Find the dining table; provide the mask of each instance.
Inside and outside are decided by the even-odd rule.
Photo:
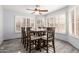
[[[39,36],[41,38],[37,40],[38,43],[36,47],[36,50],[39,50],[41,46],[42,40],[41,36],[42,38],[43,34],[44,36],[46,32],[46,29],[31,29],[31,33],[36,36]]]
[[[31,29],[31,33],[32,33],[37,36],[41,36],[45,35],[46,31],[46,29]]]

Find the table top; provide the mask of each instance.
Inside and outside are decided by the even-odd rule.
[[[31,29],[31,31],[35,31],[39,32],[42,31],[46,31],[46,29]]]

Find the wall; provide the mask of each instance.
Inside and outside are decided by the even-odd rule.
[[[63,40],[70,43],[71,44],[76,48],[79,49],[79,38],[75,38],[70,35],[69,34],[69,12],[68,14],[69,10],[70,9],[74,6],[67,6],[67,7],[56,11],[48,14],[47,13],[46,17],[51,15],[54,14],[61,13],[62,12],[66,12],[66,33],[64,34],[60,33],[56,33],[55,37],[58,39]]]
[[[21,37],[21,33],[16,33],[15,30],[15,16],[20,16],[33,17],[31,18],[35,17],[31,15],[26,13],[27,14],[23,13],[20,13],[15,11],[9,10],[4,9],[4,14],[3,12],[4,18],[4,26],[3,24],[4,28],[4,31],[3,29],[4,33],[4,40],[8,39],[12,39]]]
[[[3,10],[1,5],[0,7],[0,45],[2,43],[3,39]]]

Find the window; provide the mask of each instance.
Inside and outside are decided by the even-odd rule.
[[[42,18],[41,21],[41,27],[45,27],[46,25],[46,23],[45,18]]]
[[[77,6],[73,7],[71,10],[70,8],[69,15],[69,34],[77,38],[79,38],[79,6]]]
[[[79,6],[77,7],[76,8],[76,36],[78,36],[79,38]]]
[[[36,19],[35,22],[36,24],[36,28],[41,27],[41,19]]]
[[[58,27],[59,31],[57,32],[64,33],[66,32],[66,14],[64,13],[62,14],[60,14],[58,20]]]
[[[34,19],[33,19],[30,17],[19,16],[15,16],[15,32],[21,32],[21,27],[28,27],[29,26],[34,27],[35,23],[34,25]]]
[[[46,17],[46,27],[50,26],[49,25],[49,17]]]
[[[24,26],[26,26],[25,21],[26,23],[26,19],[24,18],[23,20],[22,17],[16,16],[15,19],[15,30],[16,32],[20,32],[21,31],[21,27]]]
[[[35,27],[35,19],[31,18],[30,21],[30,27],[36,28]]]
[[[53,17],[50,16],[49,20],[48,21],[48,25],[49,27],[53,27]]]
[[[71,35],[75,35],[75,16],[74,18],[75,14],[75,11],[73,7],[69,12],[69,32]]]
[[[35,19],[35,24],[36,28],[40,27],[44,27],[46,24],[45,17],[43,16],[37,16],[36,21]]]
[[[50,27],[56,27],[56,32],[59,33],[65,33],[66,31],[66,14],[64,13],[60,13],[62,14],[53,15],[49,17],[47,17],[47,25]]]
[[[45,16],[40,16],[35,19],[30,17],[18,16],[15,17],[15,30],[16,32],[20,32],[21,31],[21,27],[28,27],[29,26],[35,28],[42,27],[46,27],[44,26],[49,27],[56,27],[56,32],[61,33],[65,33],[66,29],[66,25],[65,27],[66,23],[65,24],[66,20],[66,16],[65,13],[61,13],[61,14],[52,15],[50,16],[49,14],[49,16],[45,18]]]

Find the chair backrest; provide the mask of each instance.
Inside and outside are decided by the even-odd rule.
[[[47,27],[47,38],[53,38],[54,40],[55,32],[55,27]]]
[[[30,32],[31,27],[28,27],[26,28],[27,32],[27,36],[28,40],[31,40],[31,30]]]
[[[41,27],[44,29],[46,29],[46,27]]]
[[[37,27],[40,29],[41,29],[41,27]]]
[[[22,38],[23,40],[26,36],[25,27],[21,27],[21,32]]]

